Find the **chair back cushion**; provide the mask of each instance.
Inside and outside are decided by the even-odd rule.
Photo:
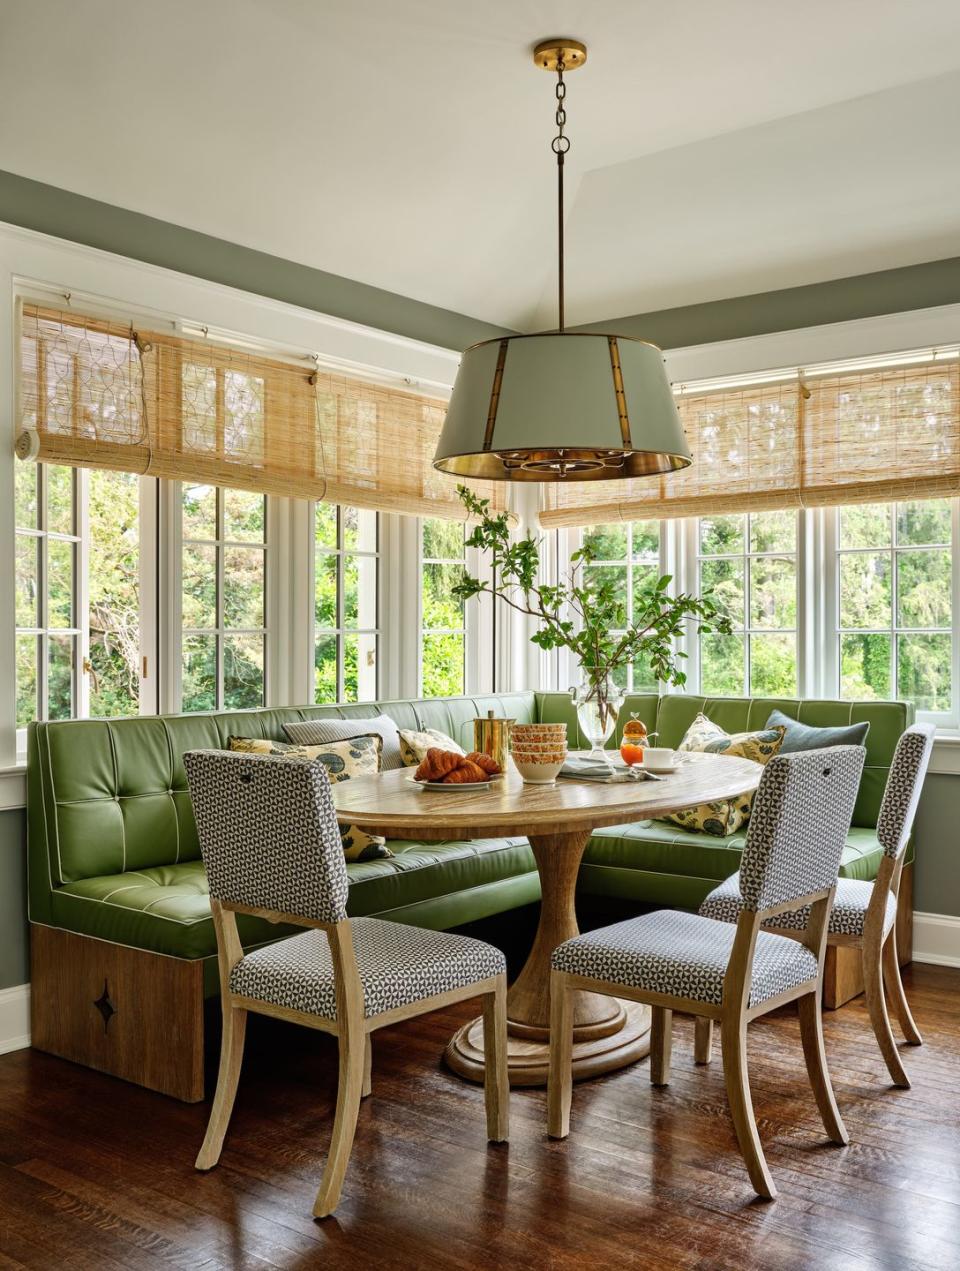
[[[927,769],[931,758],[936,728],[930,723],[913,724],[903,733],[897,744],[884,793],[877,824],[877,834],[885,855],[895,859],[904,851],[909,840]]]
[[[757,912],[835,885],[865,761],[865,748],[847,746],[773,757],[765,767],[759,785],[740,866],[740,892],[746,909]]]
[[[277,911],[333,924],[345,918],[348,887],[346,868],[326,770],[321,765],[277,756],[205,750],[188,752],[183,756],[210,894],[221,901]]]

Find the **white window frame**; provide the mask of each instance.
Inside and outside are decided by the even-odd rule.
[[[687,532],[693,534],[694,577],[693,594],[700,595],[701,566],[704,561],[717,560],[740,561],[743,567],[744,621],[742,627],[734,626],[732,634],[743,636],[744,646],[742,696],[751,696],[752,640],[754,636],[791,635],[795,638],[796,681],[795,690],[800,697],[803,678],[803,659],[801,655],[801,635],[804,625],[804,607],[805,589],[801,576],[803,532],[800,512],[795,513],[795,543],[793,551],[752,551],[751,546],[751,516],[757,513],[734,513],[743,517],[743,548],[738,552],[704,554],[701,549],[700,522],[708,517],[689,518],[690,526]],[[792,556],[795,563],[795,598],[796,626],[789,628],[760,627],[753,625],[751,611],[752,576],[751,562],[756,559],[774,559]],[[701,643],[705,636],[695,637],[698,646],[697,683],[701,684],[702,670]]]
[[[40,540],[39,571],[40,625],[33,628],[16,628],[16,636],[31,635],[40,640],[38,667],[38,719],[48,719],[46,692],[48,669],[48,642],[50,635],[75,637],[73,664],[73,712],[70,719],[90,719],[90,673],[89,583],[91,556],[89,524],[89,470],[74,468],[72,476],[73,534],[51,531],[46,528],[46,504],[47,464],[37,463],[37,488],[42,521],[40,529],[17,526],[17,537],[31,537]],[[140,715],[156,714],[158,708],[157,677],[157,480],[141,476],[139,484],[140,657],[138,702]],[[74,543],[74,562],[73,627],[53,628],[48,626],[47,545],[50,540]],[[26,750],[26,727],[16,729],[17,754],[23,756]]]
[[[168,621],[165,625],[166,641],[174,656],[175,672],[172,687],[176,702],[173,710],[182,710],[182,663],[184,639],[194,635],[214,638],[216,650],[216,703],[213,710],[224,711],[224,650],[227,638],[238,636],[260,636],[263,642],[263,696],[260,705],[237,709],[257,709],[270,704],[271,616],[269,605],[272,545],[270,499],[264,498],[264,538],[262,543],[225,538],[224,486],[212,486],[216,491],[216,537],[212,539],[191,539],[183,537],[183,482],[170,482],[173,496],[172,517],[174,524],[169,546],[173,560],[174,603],[168,607],[168,615],[176,617],[175,625]],[[262,551],[264,559],[263,626],[254,628],[226,628],[224,620],[225,607],[224,564],[225,550],[233,547]],[[186,544],[215,547],[216,578],[215,626],[208,628],[184,628],[182,624],[182,571],[183,549]]]
[[[334,702],[344,702],[344,640],[350,636],[374,636],[374,683],[372,696],[357,697],[358,703],[379,701],[382,683],[382,656],[384,643],[382,589],[384,549],[382,514],[364,509],[357,509],[361,515],[374,517],[375,549],[345,548],[343,509],[340,505],[333,505],[336,518],[335,547],[317,546],[314,532],[317,501],[309,501],[309,520],[311,536],[311,563],[309,577],[309,591],[312,639],[311,648],[311,702],[315,701],[314,663],[316,644],[323,638],[335,637],[337,650],[337,687]],[[375,627],[354,627],[345,625],[344,600],[344,565],[349,557],[373,560]],[[315,620],[316,559],[320,554],[335,557],[337,562],[336,575],[337,593],[335,627],[320,627]]]

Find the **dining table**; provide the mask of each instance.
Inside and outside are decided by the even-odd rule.
[[[731,799],[756,789],[763,768],[750,760],[719,754],[686,752],[675,770],[657,780],[644,779],[609,782],[561,777],[553,785],[525,784],[511,763],[503,776],[477,791],[432,790],[415,781],[413,768],[381,772],[333,784],[332,793],[338,820],[388,838],[433,842],[496,836],[527,838],[540,876],[541,900],[538,926],[527,961],[508,991],[508,1062],[511,1085],[545,1085],[548,1071],[551,955],[558,945],[578,935],[575,895],[579,866],[590,837],[599,828],[659,818],[694,805]],[[598,1076],[635,1062],[649,1052],[650,1011],[647,1006],[582,991],[575,995],[573,1069],[574,1080]],[[483,1019],[476,1017],[457,1030],[444,1051],[448,1067],[463,1077],[481,1083],[484,1075]]]

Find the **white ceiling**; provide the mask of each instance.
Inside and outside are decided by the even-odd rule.
[[[952,0],[618,0],[588,3],[487,0],[469,5],[445,0],[168,0],[150,7],[121,0],[38,0],[0,6],[0,168],[485,320],[521,328],[553,322],[555,192],[551,153],[553,80],[533,67],[528,50],[538,38],[565,32],[589,43],[589,63],[568,79],[568,322],[587,321],[810,282],[960,254],[960,4]]]

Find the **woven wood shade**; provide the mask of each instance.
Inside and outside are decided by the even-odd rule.
[[[828,505],[951,496],[960,494],[960,364],[955,361],[924,364],[813,379],[809,383],[810,396],[804,405],[805,441],[802,474],[802,489],[804,505]]]
[[[416,515],[463,518],[455,481],[433,470],[432,459],[445,414],[444,402],[212,344],[24,304],[21,332],[20,436],[17,451],[47,462],[110,469]],[[503,493],[492,483],[469,482],[476,491],[502,509]]]
[[[602,487],[554,485],[547,491],[551,502],[539,517],[545,527],[665,518],[797,505],[799,501],[799,385],[794,382],[703,394],[678,395],[677,405],[694,460],[690,468],[656,478],[609,482]]]
[[[545,527],[755,511],[789,507],[822,506],[960,495],[960,362],[941,361],[806,377],[781,383],[678,396],[678,406],[693,456],[691,468],[656,479],[609,483],[598,492],[614,496],[598,500],[596,487],[555,485],[548,490],[550,502],[539,518]]]

